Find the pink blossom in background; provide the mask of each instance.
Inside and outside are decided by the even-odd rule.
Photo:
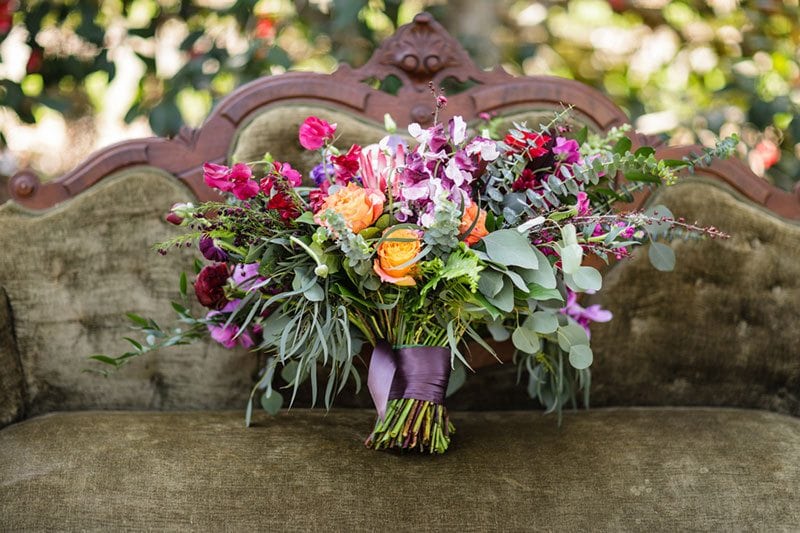
[[[299,132],[299,140],[301,145],[308,150],[316,150],[320,148],[327,142],[333,139],[337,125],[331,124],[324,120],[314,116],[311,116],[306,119],[300,127]]]

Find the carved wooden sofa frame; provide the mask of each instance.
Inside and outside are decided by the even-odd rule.
[[[611,325],[601,325],[596,332],[596,404],[603,406],[662,406],[652,409],[593,410],[579,416],[568,415],[563,429],[529,412],[463,414],[461,439],[442,461],[424,462],[361,450],[354,435],[369,428],[371,411],[297,412],[259,421],[256,428],[241,428],[241,412],[133,413],[89,411],[38,416],[56,410],[229,408],[242,405],[239,393],[226,397],[223,389],[248,386],[252,375],[217,383],[210,400],[152,370],[137,369],[152,386],[153,400],[141,400],[141,389],[118,381],[118,399],[102,405],[102,393],[82,397],[75,374],[50,380],[54,366],[35,376],[26,366],[49,356],[23,352],[16,339],[34,335],[18,302],[32,298],[13,283],[13,257],[0,259],[0,425],[31,418],[0,430],[0,529],[99,529],[116,526],[180,529],[327,528],[352,530],[425,528],[534,529],[794,528],[800,521],[796,492],[800,489],[800,423],[794,418],[764,411],[704,408],[688,411],[668,405],[760,408],[800,416],[800,362],[794,296],[800,294],[795,257],[800,259],[800,190],[785,193],[754,175],[739,160],[727,160],[698,171],[697,177],[658,195],[658,202],[677,202],[691,215],[738,235],[727,247],[712,242],[682,247],[679,270],[661,291],[643,259],[611,269],[598,301],[618,314]],[[176,138],[133,139],[98,151],[72,172],[44,184],[29,170],[13,176],[0,196],[0,219],[7,215],[14,224],[40,224],[24,235],[48,230],[46,217],[116,180],[107,178],[146,167],[160,170],[185,185],[188,201],[215,197],[202,181],[202,163],[229,161],[233,140],[263,109],[316,105],[378,124],[389,112],[400,127],[431,122],[433,101],[428,86],[452,80],[470,87],[449,96],[443,118],[459,114],[474,122],[481,113],[511,114],[531,109],[557,109],[569,103],[579,119],[598,132],[628,122],[625,113],[600,92],[575,81],[551,77],[514,77],[500,68],[484,72],[429,14],[422,13],[381,45],[366,64],[356,69],[343,65],[331,75],[296,72],[255,80],[222,99],[200,129],[183,128]],[[520,386],[513,391],[513,368],[482,369],[488,377],[464,388],[466,399],[451,398],[454,409],[532,407]],[[769,278],[744,296],[731,286],[726,265],[752,261]],[[219,363],[221,350],[205,349],[188,379],[206,379],[209,372],[232,373],[244,356]],[[666,147],[653,138],[632,134],[633,145],[656,144],[659,157],[678,158],[701,149],[696,146]],[[127,309],[93,311],[87,302],[82,337]],[[395,95],[379,90],[367,82],[395,77],[401,84]],[[57,264],[35,276],[61,278],[81,267]],[[659,325],[659,308],[675,298],[686,302]],[[763,309],[774,309],[779,326],[765,326]],[[171,362],[170,369],[192,366],[190,357]],[[742,348],[718,346],[735,335]],[[349,399],[344,405],[369,406],[368,400]],[[636,198],[635,207],[650,201],[647,191]],[[714,318],[718,314],[721,333],[714,338]],[[722,367],[727,349],[732,354],[729,367]],[[152,279],[137,267],[144,285]],[[102,202],[90,206],[104,214]],[[165,305],[164,290],[154,290]]]

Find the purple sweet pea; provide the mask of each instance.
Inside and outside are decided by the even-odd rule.
[[[335,168],[333,164],[329,163],[324,165],[320,163],[313,168],[310,172],[309,175],[314,182],[318,187],[322,185],[327,179],[328,181],[328,176],[335,177]]]
[[[207,235],[202,235],[199,241],[199,249],[203,256],[210,261],[219,262],[225,262],[228,258],[228,254],[221,248],[216,245],[213,238]]]
[[[249,291],[266,279],[259,275],[259,263],[250,263],[248,264],[239,264],[235,266],[232,276],[231,276],[237,286],[242,290]]]
[[[608,322],[613,318],[613,314],[609,311],[601,308],[601,306],[596,304],[585,308],[577,303],[577,293],[567,290],[567,302],[564,308],[561,309],[560,312],[572,318],[585,329],[587,336],[591,337],[590,330],[590,325],[594,322]]]

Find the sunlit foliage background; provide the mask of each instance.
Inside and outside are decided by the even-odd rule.
[[[0,0],[0,179],[28,166],[51,178],[74,167],[93,150],[119,140],[153,134],[172,135],[184,124],[198,126],[218,99],[248,80],[289,70],[333,71],[340,60],[357,66],[365,62],[377,44],[422,9],[432,12],[463,44],[483,68],[499,64],[515,74],[552,74],[581,80],[607,93],[630,114],[638,130],[666,135],[671,143],[711,143],[714,136],[738,132],[742,137],[741,155],[755,172],[787,190],[800,180],[800,17],[797,0],[741,3],[735,0],[681,1],[657,0],[575,0],[564,2],[485,0],[434,1],[430,0],[170,0],[40,1]]]

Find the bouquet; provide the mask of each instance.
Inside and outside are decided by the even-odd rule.
[[[134,326],[146,336],[143,343],[129,337],[132,350],[119,356],[95,355],[94,360],[118,368],[143,353],[209,336],[229,349],[238,346],[269,354],[246,408],[247,425],[257,399],[266,411],[276,413],[287,394],[291,405],[300,385],[309,381],[313,402],[322,397],[327,408],[350,380],[360,387],[358,365],[363,342],[372,346],[367,383],[378,414],[366,446],[445,453],[455,431],[444,404],[452,369],[471,368],[465,341],[472,341],[496,355],[486,338],[513,343],[520,376],[527,374],[528,391],[552,412],[575,403],[580,392],[587,406],[592,359],[589,323],[612,319],[600,306],[581,307],[577,295],[602,289],[602,274],[588,263],[626,259],[633,248],[649,242],[648,254],[655,268],[666,271],[674,266],[673,249],[659,241],[692,237],[726,237],[718,229],[688,223],[660,205],[644,211],[614,211],[614,203],[631,201],[636,190],[674,182],[677,173],[731,154],[737,139],[726,139],[701,154],[682,160],[658,160],[649,146],[633,151],[624,126],[599,135],[572,126],[569,108],[555,114],[552,121],[534,128],[522,123],[498,134],[498,120],[487,116],[475,133],[459,115],[440,123],[437,114],[447,103],[444,95],[434,94],[438,105],[433,127],[410,124],[405,140],[392,132],[374,145],[336,148],[337,126],[312,115],[299,127],[299,142],[305,149],[319,152],[320,162],[306,179],[289,164],[267,154],[262,160],[228,166],[206,163],[204,182],[221,193],[220,201],[175,205],[167,219],[187,231],[157,248],[163,255],[171,248],[196,244],[206,263],[197,261],[194,294],[208,312],[198,317],[189,309],[187,276],[180,276],[181,303],[173,303],[182,327],[164,329],[152,320],[129,314]],[[275,384],[278,376],[289,385]]]

